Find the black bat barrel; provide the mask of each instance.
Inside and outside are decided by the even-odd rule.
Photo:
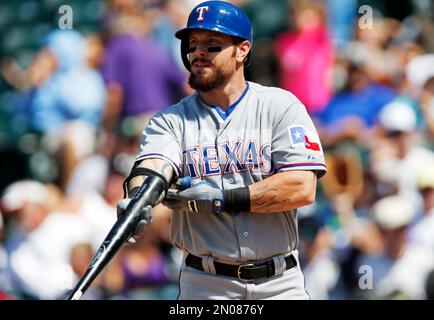
[[[100,247],[93,258],[86,272],[69,296],[68,300],[79,300],[84,293],[93,281],[112,258],[123,244],[132,236],[141,218],[141,210],[148,205],[154,206],[166,186],[161,178],[154,176],[149,176],[145,181],[131,200],[125,211],[118,219],[111,229]]]

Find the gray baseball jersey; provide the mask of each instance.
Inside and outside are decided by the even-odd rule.
[[[206,181],[215,187],[222,189],[231,189],[249,185],[262,180],[275,173],[291,170],[313,170],[321,177],[326,171],[322,149],[315,127],[304,106],[293,94],[278,88],[262,86],[249,81],[247,87],[242,96],[225,112],[218,107],[207,105],[197,93],[183,99],[178,103],[156,114],[144,130],[142,143],[137,159],[158,158],[166,160],[173,166],[175,173],[178,177],[191,176],[193,182]],[[174,212],[171,223],[171,236],[174,246],[198,256],[211,256],[223,262],[234,263],[263,259],[295,250],[298,244],[298,233],[296,219],[296,210],[267,214],[241,212],[234,214],[224,213],[220,215],[198,214],[179,212]]]

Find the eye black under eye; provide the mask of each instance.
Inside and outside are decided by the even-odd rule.
[[[215,46],[213,47],[208,47],[207,50],[210,54],[211,53],[219,52],[223,49],[221,47]]]
[[[207,50],[208,53],[214,53],[222,51],[222,48],[218,46],[214,46],[212,47],[208,47]],[[188,53],[192,53],[196,51],[197,47],[191,47],[188,49]]]

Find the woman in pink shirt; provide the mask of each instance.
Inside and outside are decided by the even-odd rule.
[[[323,4],[311,1],[301,1],[293,8],[293,15],[294,31],[289,31],[281,34],[276,38],[275,45],[280,72],[280,86],[285,89],[295,94],[305,104],[308,111],[312,116],[320,112],[330,100],[332,94],[331,81],[331,71],[333,63],[333,46],[327,29],[326,18],[326,10]]]

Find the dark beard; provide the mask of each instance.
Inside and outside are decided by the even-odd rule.
[[[228,78],[229,77],[220,70],[215,71],[211,77],[211,78],[204,79],[203,75],[191,73],[190,74],[188,82],[191,87],[192,88],[200,92],[207,92],[222,86],[227,82]]]

